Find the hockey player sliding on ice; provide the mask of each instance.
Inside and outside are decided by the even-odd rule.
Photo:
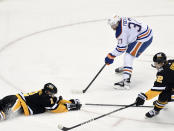
[[[158,96],[158,101],[157,99],[154,103],[154,109],[146,113],[146,117],[151,118],[159,114],[160,110],[162,110],[167,103],[171,101],[174,101],[174,60],[167,60],[166,56],[164,53],[160,52],[156,54],[155,54],[153,58],[154,63],[153,67],[155,67],[158,71],[156,77],[156,81],[155,81],[153,86],[150,90],[145,93],[140,93],[136,99],[136,104],[137,106],[142,105],[144,104],[145,100],[149,100],[157,96]]]
[[[57,89],[56,86],[51,83],[48,83],[44,85],[44,88],[38,91],[26,94],[18,93],[20,94],[15,95],[11,95],[7,96],[0,100],[0,120],[5,120],[16,116],[20,114],[23,114],[27,116],[46,112],[47,111],[55,113],[67,112],[68,111],[75,110],[79,110],[81,107],[80,101],[78,99],[64,100],[61,95],[58,98],[54,95],[57,93]]]
[[[108,65],[113,63],[114,59],[119,56],[125,52],[124,59],[124,63],[123,67],[120,67],[116,69],[115,70],[116,73],[123,73],[123,80],[114,84],[114,88],[117,89],[129,89],[130,87],[130,81],[133,69],[133,63],[134,59],[140,56],[151,43],[153,38],[152,30],[148,25],[140,23],[133,19],[124,17],[115,16],[112,18],[108,19],[108,23],[115,32],[116,30],[115,36],[118,41],[118,43],[116,47],[113,51],[109,53],[105,59],[105,63]]]

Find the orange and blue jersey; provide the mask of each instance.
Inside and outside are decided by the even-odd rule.
[[[137,40],[141,40],[146,38],[150,36],[152,32],[152,28],[151,30],[147,25],[147,29],[143,32],[141,33],[137,36]]]

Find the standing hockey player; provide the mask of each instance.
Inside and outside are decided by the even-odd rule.
[[[81,107],[80,101],[78,99],[64,100],[63,100],[62,96],[56,97],[55,94],[57,93],[57,89],[56,86],[51,83],[48,83],[44,85],[44,88],[38,91],[30,93],[24,94],[20,93],[16,95],[11,95],[7,96],[0,100],[0,120],[5,120],[16,116],[20,114],[23,114],[27,116],[46,112],[47,111],[54,112],[52,113],[57,113],[66,112],[72,110],[79,110]]]
[[[167,103],[171,101],[174,101],[174,60],[167,60],[166,56],[164,53],[160,52],[156,54],[155,54],[153,58],[154,64],[153,68],[154,66],[158,71],[156,77],[156,81],[155,81],[153,86],[150,90],[145,93],[140,93],[136,99],[136,104],[137,106],[142,105],[144,104],[145,100],[149,100],[157,96],[158,96],[158,101],[157,99],[154,103],[154,109],[146,113],[146,117],[151,118],[159,114],[160,110],[162,110]]]
[[[135,58],[140,56],[151,43],[153,38],[152,30],[148,25],[140,23],[133,19],[124,17],[115,16],[112,18],[108,19],[108,23],[115,32],[116,30],[115,36],[118,41],[118,43],[115,49],[110,53],[109,53],[105,59],[105,63],[108,65],[113,63],[115,57],[117,57],[126,52],[124,56],[124,63],[123,67],[116,68],[115,71],[117,73],[123,73],[123,80],[114,84],[114,88],[117,89],[129,89],[131,81],[130,81],[133,69],[133,62]]]

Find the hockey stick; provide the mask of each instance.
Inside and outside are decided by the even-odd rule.
[[[85,93],[94,81],[104,68],[106,65],[105,63],[103,66],[96,75],[89,84],[82,92]]]
[[[98,106],[126,106],[126,105],[112,104],[98,104],[86,103],[85,105]],[[155,106],[131,106],[134,107],[142,107],[153,108]]]
[[[97,117],[91,119],[76,125],[71,127],[65,127],[61,125],[58,125],[58,127],[60,130],[67,131],[75,128],[83,125],[91,122],[101,118],[107,116],[111,114],[119,111],[127,108],[130,107],[134,106],[136,103],[135,101],[135,103],[128,105],[126,105],[126,106],[115,110],[110,112]]]

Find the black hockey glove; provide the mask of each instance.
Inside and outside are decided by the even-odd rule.
[[[59,96],[59,101],[63,99],[63,97],[61,96]]]
[[[136,106],[138,106],[143,105],[145,101],[147,98],[147,96],[143,93],[138,94],[138,97],[136,99]]]
[[[60,96],[57,98],[57,103],[59,103],[63,98],[64,97]]]

